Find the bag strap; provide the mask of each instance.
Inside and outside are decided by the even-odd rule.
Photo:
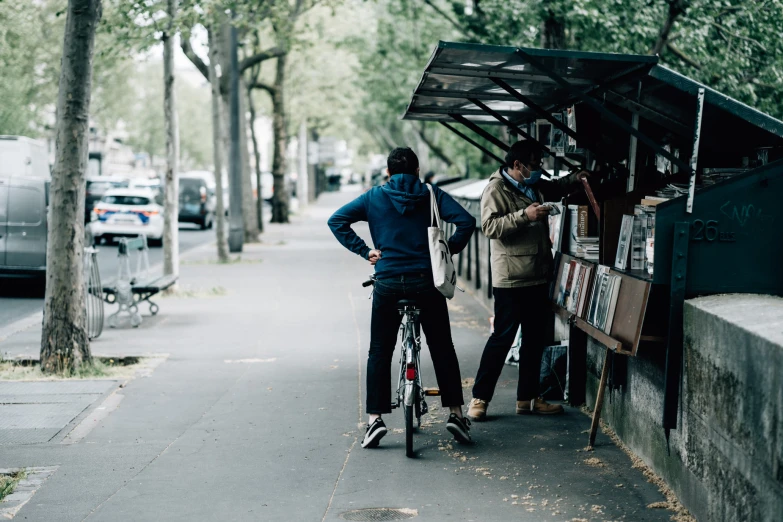
[[[440,222],[441,222],[438,208],[436,200],[433,189],[431,185],[427,183],[426,185],[430,192],[431,214],[430,225],[434,220],[436,228],[440,228]]]

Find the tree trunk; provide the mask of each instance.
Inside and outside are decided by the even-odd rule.
[[[52,176],[50,206],[48,214],[47,274],[40,358],[42,371],[49,373],[72,372],[83,364],[92,364],[92,359],[86,327],[83,255],[84,241],[85,171],[87,167],[89,111],[93,55],[95,34],[102,12],[101,0],[69,0],[62,55],[57,110],[55,161]]]
[[[240,131],[239,135],[242,178],[242,197],[243,215],[245,238],[245,243],[257,243],[259,240],[259,232],[257,214],[253,198],[250,163],[249,161],[248,138],[247,134],[248,124],[246,106],[247,102],[244,95],[247,90],[242,88],[244,84],[240,74],[239,110],[240,120]]]
[[[442,148],[437,145],[434,141],[428,138],[425,133],[425,124],[422,122],[419,126],[415,127],[418,134],[420,138],[427,146],[439,159],[445,163],[447,167],[451,167],[453,164],[452,160],[445,154]]]
[[[263,232],[264,227],[263,218],[263,199],[264,195],[262,191],[260,156],[260,152],[256,135],[255,130],[256,115],[255,106],[252,96],[252,87],[248,87],[247,92],[248,103],[250,115],[250,128],[254,154],[255,164],[255,173],[257,190],[256,205],[256,212],[259,232]]]
[[[285,180],[287,167],[286,162],[287,126],[284,103],[284,85],[287,54],[277,58],[277,63],[273,97],[273,127],[274,139],[273,162],[274,190],[272,209],[272,223],[289,223],[289,196]]]
[[[166,168],[165,173],[164,232],[163,239],[164,261],[164,274],[177,276],[179,268],[178,220],[179,206],[178,168],[179,152],[179,140],[178,121],[174,83],[174,38],[173,21],[176,14],[176,6],[177,0],[167,0],[167,9],[169,20],[168,28],[162,36],[164,52],[164,121],[166,140]]]
[[[672,27],[676,20],[685,10],[684,4],[683,0],[669,0],[668,5],[667,18],[659,33],[659,37],[650,52],[652,55],[660,54],[666,44],[667,44]]]
[[[224,129],[221,112],[220,80],[217,76],[216,67],[218,60],[217,46],[211,27],[208,31],[209,61],[209,77],[211,88],[211,100],[212,112],[214,169],[216,186],[216,224],[217,250],[219,262],[224,263],[229,262],[229,256],[226,231],[226,210],[224,205],[223,178]]]
[[[542,24],[541,37],[541,47],[547,49],[561,49],[565,47],[565,21],[558,15],[554,12],[553,8],[550,4],[553,0],[545,0],[544,5],[545,12]]]

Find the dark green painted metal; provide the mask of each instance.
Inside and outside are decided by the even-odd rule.
[[[511,122],[496,111],[495,111],[479,100],[474,98],[468,98],[469,101],[473,103],[485,112],[510,129],[536,144],[543,151],[554,156],[549,148],[537,140],[532,136]],[[563,158],[558,158],[559,161],[565,164],[572,169],[578,168],[575,165]],[[555,168],[556,172],[559,169]]]
[[[692,214],[686,214],[686,195],[660,204],[656,208],[654,260],[656,260],[653,283],[668,284],[671,278],[671,271],[667,261],[674,255],[672,248],[675,222],[688,222],[692,228],[688,258],[686,296],[722,293],[751,293],[783,295],[783,159],[696,192]]]
[[[538,105],[528,97],[518,92],[506,82],[498,78],[492,78],[492,81],[511,95],[515,97],[520,101],[525,104],[540,116],[548,120],[553,125],[569,136],[578,141],[585,142],[584,137],[580,137],[579,134],[560,121],[552,117],[551,112]]]
[[[674,236],[672,240],[672,248],[674,253],[671,260],[669,332],[666,356],[663,417],[663,425],[668,446],[670,430],[677,428],[677,418],[682,358],[683,334],[683,310],[687,278],[690,222],[677,222],[674,226]]]
[[[567,135],[575,139],[580,143],[585,144],[585,148],[589,149],[597,156],[602,159],[607,166],[616,171],[623,173],[627,173],[627,169],[604,154],[601,153],[600,149],[596,148],[593,140],[586,139],[583,135],[570,129],[568,126],[553,117],[551,113],[514,89],[504,81],[499,79],[493,78],[493,82],[519,100],[528,105],[531,109]]]
[[[696,96],[699,88],[705,88],[705,104],[713,105],[769,132],[779,137],[783,137],[783,122],[708,87],[687,77],[660,65],[656,65],[649,71],[649,76],[689,94]]]
[[[580,60],[620,61],[625,62],[650,63],[654,64],[658,62],[658,57],[654,55],[645,55],[614,53],[566,50],[561,50],[534,48],[523,48],[535,56],[544,57],[561,58]],[[498,46],[481,44],[439,41],[436,49],[454,49],[470,51],[513,55],[519,47],[505,46]]]
[[[474,239],[475,251],[475,286],[477,290],[481,288],[480,253],[480,245],[479,243],[480,239],[479,228],[476,228],[473,235]]]
[[[486,148],[450,125],[445,122],[438,122],[461,138],[483,152],[486,155],[502,164],[504,161]]]
[[[505,151],[509,151],[509,145],[500,140],[473,122],[460,115],[452,114],[451,117],[456,121],[471,129],[485,139]]]
[[[559,85],[575,96],[582,102],[590,106],[597,111],[604,117],[619,127],[627,133],[632,135],[661,155],[685,171],[690,171],[690,166],[672,153],[664,148],[654,140],[649,137],[632,126],[591,96],[586,94],[575,87],[549,67],[539,60],[535,59],[532,55],[519,48],[516,52],[535,68],[545,73]]]

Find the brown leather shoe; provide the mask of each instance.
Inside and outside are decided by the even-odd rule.
[[[554,404],[550,404],[541,397],[529,400],[516,402],[516,414],[541,414],[543,415],[556,414],[564,413],[562,405]]]
[[[483,421],[486,417],[486,413],[488,402],[483,400],[474,398],[470,401],[469,406],[467,411],[467,415],[471,420],[476,421]]]

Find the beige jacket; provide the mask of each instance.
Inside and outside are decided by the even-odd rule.
[[[525,213],[525,209],[534,202],[502,176],[499,170],[493,173],[481,199],[481,224],[483,233],[490,239],[492,282],[492,287],[503,288],[515,288],[547,283],[551,276],[553,261],[549,236],[548,220],[531,222]],[[575,173],[552,181],[542,180],[536,183],[535,188],[539,204],[548,201],[558,201],[567,194],[569,189],[578,182]]]

